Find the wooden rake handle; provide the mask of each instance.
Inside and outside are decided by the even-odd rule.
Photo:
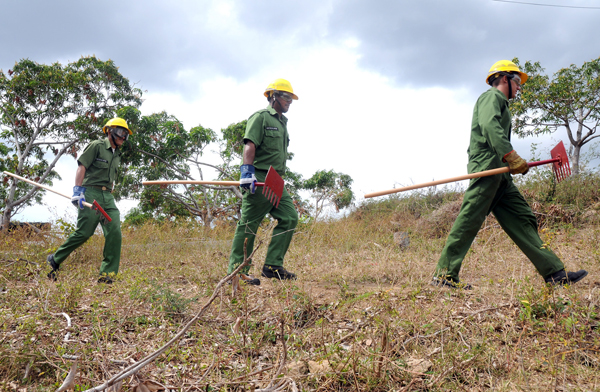
[[[69,199],[72,197],[62,193],[61,193],[47,186],[40,184],[17,175],[6,171],[3,172],[3,173],[11,176],[20,180],[31,184],[38,187],[54,193]],[[92,204],[87,202],[83,202],[83,205],[87,207],[92,207]]]
[[[240,181],[208,181],[186,180],[160,180],[158,181],[146,181],[142,182],[142,185],[164,185],[177,184],[200,185],[208,185],[231,186],[240,186]],[[260,182],[256,182],[256,186],[264,186],[264,183]]]
[[[262,193],[277,209],[280,203],[284,190],[284,180],[271,165],[263,182],[256,182],[255,186],[263,187]],[[159,180],[157,181],[143,181],[141,185],[168,185],[173,184],[196,185],[236,186],[240,186],[240,181],[211,181],[189,180]]]
[[[70,199],[72,197],[57,191],[47,186],[40,184],[17,175],[3,170],[3,173],[33,185],[64,197]],[[108,214],[103,210],[97,202],[91,203],[86,201],[82,202],[83,206],[90,208],[99,212],[110,222],[112,220]]]
[[[405,187],[398,188],[365,194],[364,198],[369,198],[381,196],[389,194],[398,193],[410,190],[434,186],[442,184],[460,181],[470,179],[484,177],[509,172],[509,167],[503,167],[501,168],[493,169],[461,176],[449,178],[441,180],[428,182]],[[538,166],[561,161],[558,157],[553,159],[527,163],[529,167]]]

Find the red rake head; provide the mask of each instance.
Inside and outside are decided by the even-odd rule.
[[[111,222],[112,220],[102,207],[98,204],[96,200],[94,200],[92,204],[92,209],[96,211],[97,215],[99,212],[100,216],[100,220],[105,224]]]
[[[267,175],[264,182],[263,190],[263,194],[277,209],[283,193],[284,187],[284,181],[281,176],[277,173],[273,167],[271,166],[268,171]]]
[[[568,157],[562,140],[558,145],[551,150],[551,157],[554,159],[559,159],[553,163],[553,169],[558,183],[571,175],[571,171],[569,162]]]

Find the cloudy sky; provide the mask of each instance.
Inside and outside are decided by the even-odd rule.
[[[289,167],[307,178],[319,169],[330,169],[351,175],[359,203],[365,193],[466,174],[467,150],[472,109],[477,97],[488,88],[484,81],[491,65],[502,58],[539,61],[549,74],[572,64],[581,65],[600,56],[599,30],[600,0],[367,0],[240,1],[236,0],[142,1],[2,0],[0,30],[0,68],[6,72],[18,59],[27,58],[40,63],[67,63],[88,55],[114,60],[122,74],[144,91],[142,111],[145,115],[164,110],[182,120],[187,128],[200,124],[216,131],[249,117],[255,111],[267,105],[262,93],[273,78],[288,78],[300,99],[294,102],[289,112],[290,150],[296,154]],[[50,219],[64,213],[65,198],[46,196],[48,207],[30,209],[15,218],[24,220]],[[532,143],[541,143],[549,149],[559,140],[567,141],[564,129],[551,137],[515,140],[514,147],[527,158]],[[74,180],[75,161],[67,156],[57,167],[64,179],[55,188],[70,195]],[[122,201],[122,211],[132,205]]]

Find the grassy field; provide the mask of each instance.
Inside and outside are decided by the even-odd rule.
[[[540,219],[542,239],[562,258],[569,270],[587,269],[590,275],[573,287],[555,288],[546,286],[531,264],[490,216],[484,225],[463,264],[461,279],[476,288],[463,292],[429,286],[432,274],[462,196],[450,190],[417,194],[364,204],[343,220],[300,224],[286,259],[286,267],[300,276],[294,283],[263,280],[259,287],[245,287],[234,297],[227,283],[214,293],[218,282],[225,276],[233,225],[220,225],[209,231],[191,224],[151,225],[124,229],[120,278],[112,285],[96,284],[103,243],[103,235],[95,235],[63,264],[57,283],[48,280],[45,257],[62,243],[70,227],[31,237],[19,232],[1,237],[0,266],[0,389],[10,391],[56,391],[75,362],[77,367],[73,383],[77,392],[99,386],[165,345],[201,311],[191,326],[157,358],[125,379],[112,391],[240,391],[263,390],[300,391],[516,391],[600,391],[600,243],[598,178],[593,176],[575,183],[554,185],[543,180],[519,184]],[[268,223],[258,234],[261,242],[251,272],[258,276],[270,234]]]

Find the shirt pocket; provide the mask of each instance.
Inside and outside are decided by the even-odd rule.
[[[278,151],[283,148],[283,131],[279,129],[275,130],[269,129],[265,129],[265,132],[263,142],[263,147],[267,150],[274,151]]]
[[[92,164],[95,168],[99,169],[106,170],[109,168],[109,164],[110,163],[106,162],[95,160]]]

